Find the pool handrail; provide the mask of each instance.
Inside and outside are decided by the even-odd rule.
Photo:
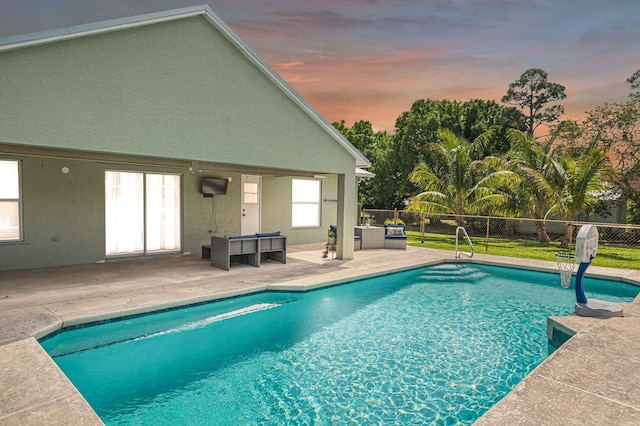
[[[458,226],[456,229],[456,258],[459,259],[462,253],[470,258],[472,258],[474,254],[474,247],[466,230],[463,226]],[[459,235],[460,231],[462,231],[471,249],[471,253],[463,252],[459,251],[458,242],[459,244]]]

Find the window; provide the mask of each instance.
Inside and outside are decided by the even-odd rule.
[[[292,227],[312,227],[321,225],[320,220],[321,206],[320,202],[321,196],[321,188],[320,181],[316,180],[310,180],[292,179]]]
[[[0,160],[0,196],[0,241],[17,241],[21,239],[20,190],[20,183],[19,176],[20,170],[18,161],[6,160]]]
[[[245,182],[243,186],[243,200],[244,204],[258,204],[259,200],[259,187],[257,183],[249,182]]]

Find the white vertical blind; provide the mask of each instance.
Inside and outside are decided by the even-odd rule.
[[[0,161],[0,199],[19,199],[19,174],[18,161]]]
[[[321,190],[320,181],[316,180],[312,180],[292,179],[292,227],[299,227],[320,226],[320,206]]]
[[[180,175],[172,175],[128,172],[106,171],[105,176],[106,249],[106,255],[135,254],[149,252],[174,251],[181,249],[181,226]]]
[[[20,224],[20,196],[19,173],[19,162],[11,160],[4,160],[0,162],[0,241],[12,241],[21,239]]]
[[[147,251],[162,251],[179,250],[181,246],[180,187],[180,176],[176,175],[146,174],[146,227]]]
[[[144,182],[142,173],[105,171],[105,210],[106,232],[106,255],[144,253]]]

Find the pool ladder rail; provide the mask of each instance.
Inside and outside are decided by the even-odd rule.
[[[474,247],[466,230],[463,226],[458,226],[456,229],[456,259],[460,258],[463,253],[467,257],[472,258],[474,254]],[[472,250],[468,253],[459,251],[459,235],[461,230],[466,239],[471,249]]]

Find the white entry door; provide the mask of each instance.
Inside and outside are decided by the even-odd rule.
[[[242,175],[241,183],[242,190],[241,215],[241,235],[247,235],[257,233],[261,230],[260,226],[261,218],[260,212],[261,200],[261,176],[247,175]]]

